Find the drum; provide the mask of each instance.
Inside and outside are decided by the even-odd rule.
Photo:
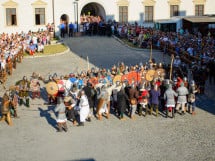
[[[49,82],[46,86],[46,90],[49,95],[57,95],[58,91],[58,87],[57,83],[56,83],[52,81],[53,82]]]
[[[148,70],[146,74],[146,80],[148,81],[152,81],[154,77],[155,73],[155,70],[151,69],[152,70]]]

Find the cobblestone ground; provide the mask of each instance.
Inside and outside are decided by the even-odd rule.
[[[3,161],[67,161],[79,160],[94,161],[108,161],[112,160],[121,161],[170,161],[174,160],[178,161],[185,160],[193,161],[200,160],[205,160],[210,161],[215,160],[215,128],[214,124],[215,120],[215,102],[212,98],[213,92],[207,92],[206,95],[198,96],[197,105],[197,115],[193,116],[187,113],[185,116],[176,115],[175,119],[165,118],[161,112],[159,117],[151,116],[143,117],[137,116],[135,121],[128,118],[124,121],[120,121],[112,114],[109,120],[103,118],[102,122],[93,118],[92,122],[87,122],[84,127],[74,127],[71,122],[68,122],[69,131],[66,133],[56,133],[55,124],[55,114],[53,111],[54,106],[47,106],[43,104],[47,99],[43,92],[43,99],[31,100],[31,107],[29,108],[22,106],[18,108],[19,119],[13,119],[13,126],[9,127],[5,122],[0,122],[0,160]],[[130,64],[148,61],[150,52],[128,48],[112,38],[98,37],[82,37],[78,38],[72,38],[64,40],[64,43],[70,46],[71,52],[69,51],[61,55],[39,58],[25,58],[22,63],[17,65],[17,68],[9,78],[5,85],[7,88],[25,75],[29,78],[34,71],[47,78],[49,74],[57,73],[59,75],[87,69],[86,58],[88,56],[90,63],[90,67],[95,66],[101,66],[108,68],[119,61],[123,61],[127,64]],[[161,53],[153,51],[153,56],[158,61],[169,61],[168,57],[164,57]],[[1,97],[4,91],[1,87],[0,91]],[[40,86],[44,87],[43,82]]]

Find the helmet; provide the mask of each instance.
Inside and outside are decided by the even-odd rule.
[[[191,86],[195,86],[195,81],[193,79],[190,83]]]
[[[187,77],[184,77],[183,80],[185,83],[187,81]]]
[[[116,86],[120,86],[120,81],[116,81]]]
[[[131,85],[131,88],[135,88],[135,84],[133,82]]]
[[[25,76],[23,76],[23,80],[27,80],[27,77]]]

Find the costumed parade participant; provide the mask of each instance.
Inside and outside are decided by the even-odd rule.
[[[180,86],[176,91],[178,94],[176,109],[176,112],[178,112],[181,106],[182,114],[182,115],[186,113],[186,106],[187,100],[187,96],[189,93],[187,88],[183,86],[185,85],[184,84],[183,81],[180,85]]]
[[[123,84],[120,90],[117,94],[117,106],[119,110],[120,114],[119,119],[121,120],[125,120],[124,114],[126,110],[127,105],[127,101],[129,100],[128,96],[125,92],[125,84]]]
[[[149,93],[147,89],[146,90],[145,85],[142,85],[142,88],[141,86],[138,100],[140,105],[139,110],[139,116],[142,116],[143,114],[142,112],[144,108],[145,110],[145,115],[146,117],[149,111],[149,103],[148,101],[149,97]]]
[[[174,110],[176,102],[175,101],[175,97],[179,96],[178,95],[172,88],[172,84],[169,84],[167,89],[164,94],[164,99],[166,102],[166,117],[168,117],[168,112],[171,111],[172,113],[172,117],[174,117]]]
[[[120,114],[119,109],[117,103],[117,94],[120,90],[121,89],[121,85],[119,81],[116,81],[115,86],[112,91],[112,105],[113,109],[115,112],[115,113],[119,115]]]
[[[106,91],[106,86],[104,85],[102,85],[101,90],[97,98],[98,98],[97,111],[97,116],[100,121],[102,118],[102,114],[105,113],[106,113],[107,117],[109,115],[108,106],[107,108],[108,95],[109,97],[107,90]]]
[[[24,102],[23,102],[25,98],[25,103],[26,107],[30,107],[29,91],[30,89],[30,82],[28,81],[26,76],[25,75],[21,81],[19,81],[19,103],[20,107]]]
[[[67,96],[64,98],[64,102],[66,109],[66,115],[67,119],[73,122],[73,125],[76,125],[77,124],[77,120],[76,117],[77,113],[75,109],[76,103],[77,103],[71,96]]]
[[[158,89],[158,85],[154,85],[152,89],[150,91],[150,101],[151,105],[150,110],[151,115],[154,109],[156,110],[156,116],[158,116],[159,104],[160,90]]]
[[[136,110],[137,109],[137,105],[138,101],[139,93],[135,85],[133,84],[132,83],[131,87],[128,92],[129,92],[130,107],[130,115],[131,119],[134,119]]]
[[[78,105],[80,112],[80,119],[78,127],[79,126],[84,126],[84,122],[85,123],[87,118],[88,118],[90,111],[89,103],[86,95],[84,91],[85,90],[81,90],[79,93],[79,97],[78,95],[79,101]]]
[[[93,112],[95,101],[95,97],[96,93],[92,86],[93,85],[89,82],[87,82],[87,84],[83,89],[88,99],[90,108],[90,114],[88,120],[89,121],[91,121],[91,117],[93,116]]]
[[[189,93],[188,98],[189,112],[193,115],[197,114],[196,113],[195,109],[196,107],[196,96],[195,96],[199,91],[196,87],[196,85],[194,81],[195,80],[192,80],[189,86]]]
[[[40,84],[38,78],[37,79],[36,73],[33,72],[31,81],[30,82],[30,87],[32,95],[32,99],[39,98],[40,98]]]
[[[1,108],[1,112],[2,116],[0,120],[1,121],[7,121],[7,123],[11,126],[13,124],[11,119],[10,108],[10,100],[9,93],[7,92],[5,92],[2,99]]]
[[[61,97],[57,97],[57,104],[55,108],[55,112],[59,113],[57,115],[57,121],[56,119],[58,127],[58,131],[56,132],[62,132],[64,130],[66,133],[68,129],[67,126],[67,120],[66,115],[65,111],[66,113],[66,108],[62,98]]]

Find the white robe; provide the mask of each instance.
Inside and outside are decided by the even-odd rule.
[[[79,107],[80,109],[80,122],[85,122],[90,112],[89,103],[86,95],[82,95],[80,99]]]

